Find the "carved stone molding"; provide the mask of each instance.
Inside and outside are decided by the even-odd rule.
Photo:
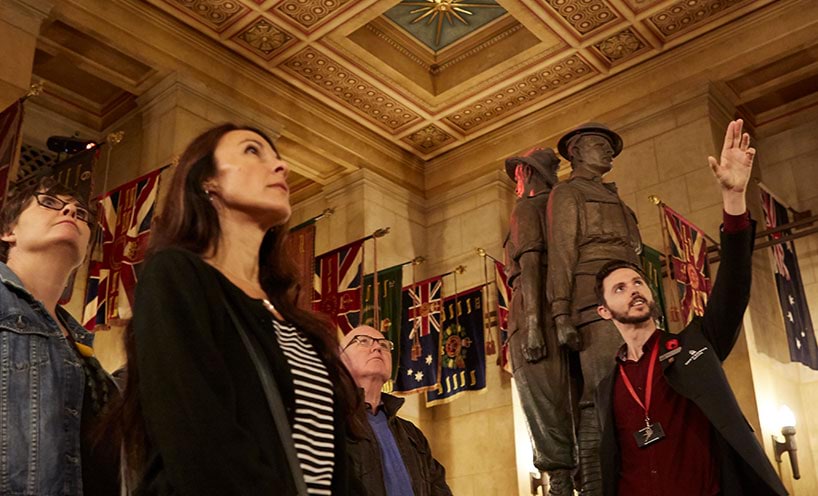
[[[669,38],[686,31],[720,13],[736,5],[749,2],[751,0],[680,0],[650,17],[650,21],[664,37]]]
[[[221,32],[243,15],[250,10],[242,4],[240,0],[164,0],[165,2],[176,7],[190,16],[210,27],[217,32]]]
[[[308,82],[323,93],[344,104],[390,132],[396,132],[421,117],[382,91],[375,85],[337,61],[333,60],[312,48],[306,48],[285,62],[284,66],[297,76]]]
[[[266,19],[260,17],[243,29],[233,37],[234,41],[244,46],[251,51],[264,58],[269,60],[271,58],[293,39],[289,34]]]
[[[631,28],[628,28],[609,37],[594,45],[600,54],[612,65],[622,61],[639,52],[643,51],[647,46]]]
[[[624,0],[627,5],[635,12],[639,12],[643,11],[652,6],[664,0]]]
[[[349,2],[351,0],[285,0],[274,8],[278,11],[291,19],[308,31],[329,16]]]
[[[609,6],[604,0],[546,0],[546,3],[550,6],[562,17],[577,31],[581,34],[586,34],[607,23],[615,20],[619,17]]]
[[[408,144],[423,153],[429,153],[456,140],[455,138],[434,124],[429,125],[403,138],[402,141]]]
[[[534,103],[581,80],[598,73],[596,70],[576,54],[518,79],[513,83],[498,90],[492,96],[480,100],[447,116],[445,121],[466,133],[471,132]]]

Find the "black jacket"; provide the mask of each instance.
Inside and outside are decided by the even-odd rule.
[[[721,489],[723,496],[744,495],[787,495],[786,491],[738,405],[721,365],[731,351],[740,333],[741,321],[749,300],[751,280],[751,264],[755,229],[754,225],[740,232],[721,235],[721,260],[717,277],[704,316],[695,318],[677,335],[661,331],[659,338],[660,354],[668,349],[666,342],[671,339],[678,340],[680,351],[672,360],[668,357],[660,361],[665,378],[672,389],[697,405],[708,419],[712,428],[720,474]],[[595,395],[601,430],[600,454],[605,496],[615,495],[617,491],[620,463],[613,410],[614,370],[600,382]]]
[[[149,439],[148,462],[136,492],[138,496],[193,495],[199,496],[296,495],[295,484],[288,468],[283,446],[277,432],[256,370],[225,307],[231,304],[249,334],[255,337],[270,365],[290,421],[294,418],[295,393],[288,363],[275,338],[270,315],[259,300],[252,299],[199,257],[182,249],[166,249],[150,257],[142,270],[137,288],[133,325],[140,377],[139,386],[142,410]],[[335,440],[335,459],[332,493],[339,495],[347,494],[344,417],[336,400],[334,416]],[[335,387],[336,398],[342,393]]]
[[[452,494],[445,480],[445,468],[433,458],[429,444],[422,432],[413,423],[395,416],[405,400],[385,393],[382,396],[382,404],[388,419],[387,423],[393,435],[412,482],[414,496],[447,496]],[[369,413],[361,411],[364,434],[360,439],[349,438],[347,442],[348,465],[350,472],[352,490],[351,496],[386,496],[380,449],[374,432],[365,417]]]

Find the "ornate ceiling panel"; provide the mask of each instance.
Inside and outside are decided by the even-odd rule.
[[[284,66],[292,73],[310,84],[324,95],[349,106],[373,123],[393,133],[420,119],[420,116],[388,95],[366,77],[312,48],[308,47],[285,62]]]
[[[517,119],[690,40],[775,0],[228,0],[146,0],[158,8],[326,104],[330,108],[358,116],[360,123],[423,159],[433,158]]]

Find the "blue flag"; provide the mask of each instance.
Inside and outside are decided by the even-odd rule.
[[[818,347],[803,285],[793,241],[787,241],[772,246],[776,267],[775,279],[789,345],[791,361],[802,363],[814,370],[818,370]],[[788,210],[768,192],[761,188],[761,194],[766,226],[770,229],[789,223]],[[790,232],[785,230],[771,235],[769,239],[778,239]]]
[[[444,299],[441,343],[438,352],[440,363],[439,381],[437,388],[427,392],[427,407],[448,402],[465,391],[485,389],[486,385],[486,366],[484,336],[482,291],[480,287]]]
[[[439,362],[438,353],[440,342],[442,299],[442,278],[438,276],[412,285],[404,289],[402,295],[402,321],[398,346],[400,353],[400,360],[394,385],[394,392],[421,392],[435,387],[437,383]]]

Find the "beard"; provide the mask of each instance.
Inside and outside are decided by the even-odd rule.
[[[641,324],[652,318],[655,319],[659,319],[660,315],[658,307],[655,301],[651,301],[648,305],[649,311],[640,315],[630,315],[626,312],[621,312],[621,313],[609,308],[613,320],[625,324]]]

